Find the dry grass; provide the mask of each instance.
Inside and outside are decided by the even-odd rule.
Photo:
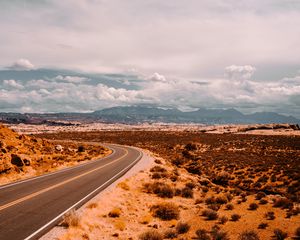
[[[74,209],[68,212],[63,216],[63,220],[61,225],[68,228],[71,227],[78,227],[80,224],[80,219],[78,214]]]

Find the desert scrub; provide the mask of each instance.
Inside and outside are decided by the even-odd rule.
[[[295,239],[300,239],[300,227],[298,227],[295,231]]]
[[[229,240],[229,238],[228,233],[224,231],[217,227],[213,227],[211,233],[212,239],[215,240]]]
[[[229,203],[225,205],[225,209],[228,210],[233,210],[234,209],[234,205],[230,203]]]
[[[61,225],[67,227],[78,227],[80,223],[80,219],[78,214],[73,208],[72,210],[68,212],[63,216],[63,220]]]
[[[121,214],[121,209],[119,208],[115,208],[111,210],[108,215],[109,217],[116,218],[120,216]]]
[[[118,183],[117,187],[121,188],[122,189],[127,191],[131,189],[130,188],[129,185],[125,182],[122,182]]]
[[[94,209],[92,208],[97,208],[98,204],[99,203],[93,202],[89,204],[88,203],[87,208]]]
[[[243,232],[239,235],[238,240],[259,240],[259,236],[258,235],[255,231],[251,230],[247,230]]]
[[[144,187],[145,192],[149,193],[153,193],[160,197],[165,198],[172,198],[174,195],[174,189],[168,184],[161,182],[155,181],[157,182],[152,183],[148,183],[144,184],[143,189]]]
[[[196,237],[193,239],[200,240],[211,240],[210,236],[207,230],[203,229],[199,228],[201,229],[196,230]]]
[[[293,202],[290,200],[286,198],[279,198],[275,200],[273,206],[273,207],[277,208],[286,209],[293,207]]]
[[[164,234],[164,239],[172,239],[177,238],[178,235],[176,231],[171,229],[167,230]]]
[[[163,238],[163,236],[156,230],[151,230],[147,231],[143,233],[140,235],[139,236],[139,240],[162,240]]]
[[[270,212],[265,213],[265,218],[268,220],[273,220],[277,217],[275,217],[275,213],[272,211],[268,211]]]
[[[258,204],[254,203],[252,203],[250,204],[248,209],[253,211],[257,209],[258,208]]]
[[[190,229],[191,226],[189,226],[191,225],[185,222],[179,222],[178,224],[177,222],[176,229],[176,230],[178,234],[182,234],[187,233]]]
[[[228,217],[224,216],[220,216],[222,217],[219,217],[219,220],[220,224],[224,224],[228,221]]]
[[[207,220],[216,220],[218,217],[218,213],[215,211],[211,209],[206,209],[202,211],[202,216],[206,217]]]
[[[162,203],[154,205],[150,208],[151,213],[152,211],[153,216],[158,218],[162,220],[168,220],[177,219],[179,218],[179,214],[180,212],[178,206],[173,203],[169,203],[165,202],[166,203]]]
[[[193,198],[193,189],[189,187],[184,187],[181,191],[181,196],[185,198]]]
[[[268,227],[268,223],[265,223],[263,222],[258,225],[258,229],[266,229]]]
[[[274,238],[277,240],[282,240],[286,238],[287,238],[288,234],[280,229],[274,229],[273,234],[274,232]]]
[[[231,221],[237,221],[242,217],[238,214],[232,214],[231,217]]]

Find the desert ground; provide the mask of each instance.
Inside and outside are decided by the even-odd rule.
[[[11,129],[10,129],[0,124],[0,184],[10,183],[10,182],[36,176],[85,162],[97,158],[103,157],[109,154],[110,150],[101,146],[102,145],[96,143],[92,144],[66,141],[47,140],[17,133]]]
[[[118,184],[115,188],[100,198],[89,203],[79,212],[71,212],[59,226],[60,230],[57,239],[194,239],[300,239],[300,208],[299,203],[300,197],[300,137],[296,134],[266,134],[218,133],[212,134],[201,131],[123,131],[103,131],[46,133],[34,135],[48,140],[91,142],[109,142],[136,146],[150,152],[155,160],[152,165]]]

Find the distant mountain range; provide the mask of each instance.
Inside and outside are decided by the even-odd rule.
[[[0,121],[7,123],[16,123],[39,124],[60,125],[69,124],[68,121],[91,122],[120,123],[132,124],[143,123],[147,122],[152,123],[162,122],[165,123],[190,123],[213,124],[254,124],[259,123],[263,124],[270,123],[294,123],[299,124],[300,120],[291,116],[286,116],[272,112],[259,112],[251,114],[244,114],[234,109],[208,109],[202,108],[196,111],[188,112],[183,112],[177,109],[163,109],[158,107],[136,106],[129,106],[127,107],[117,107],[109,108],[89,113],[47,113],[43,114],[35,113],[27,113],[23,114],[19,113],[0,113]]]

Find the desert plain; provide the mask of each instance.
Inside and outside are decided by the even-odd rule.
[[[6,145],[7,154],[17,154],[32,159],[29,166],[16,166],[12,166],[10,170],[2,171],[0,177],[1,183],[11,181],[36,174],[40,174],[53,170],[54,163],[66,167],[70,164],[80,164],[81,160],[90,161],[93,157],[109,155],[109,150],[99,145],[101,143],[113,143],[138,147],[151,156],[149,163],[144,169],[118,182],[118,184],[100,196],[93,199],[78,211],[71,211],[56,228],[53,234],[42,239],[137,239],[141,240],[170,239],[254,239],[300,239],[300,141],[299,130],[292,127],[254,127],[228,126],[206,127],[205,131],[197,126],[173,126],[161,126],[148,129],[127,126],[116,129],[93,128],[88,131],[64,129],[56,130],[32,126],[30,131],[22,126],[7,126],[22,134],[22,136],[3,127],[0,131],[8,131],[19,145],[9,150]],[[37,147],[35,152],[25,151],[28,141],[34,142]],[[45,148],[50,149],[48,154],[42,152]],[[58,145],[64,148],[57,151]],[[34,158],[37,154],[41,160]],[[60,159],[61,154],[67,158]],[[45,169],[40,173],[40,168]],[[22,153],[22,148],[26,153]]]

